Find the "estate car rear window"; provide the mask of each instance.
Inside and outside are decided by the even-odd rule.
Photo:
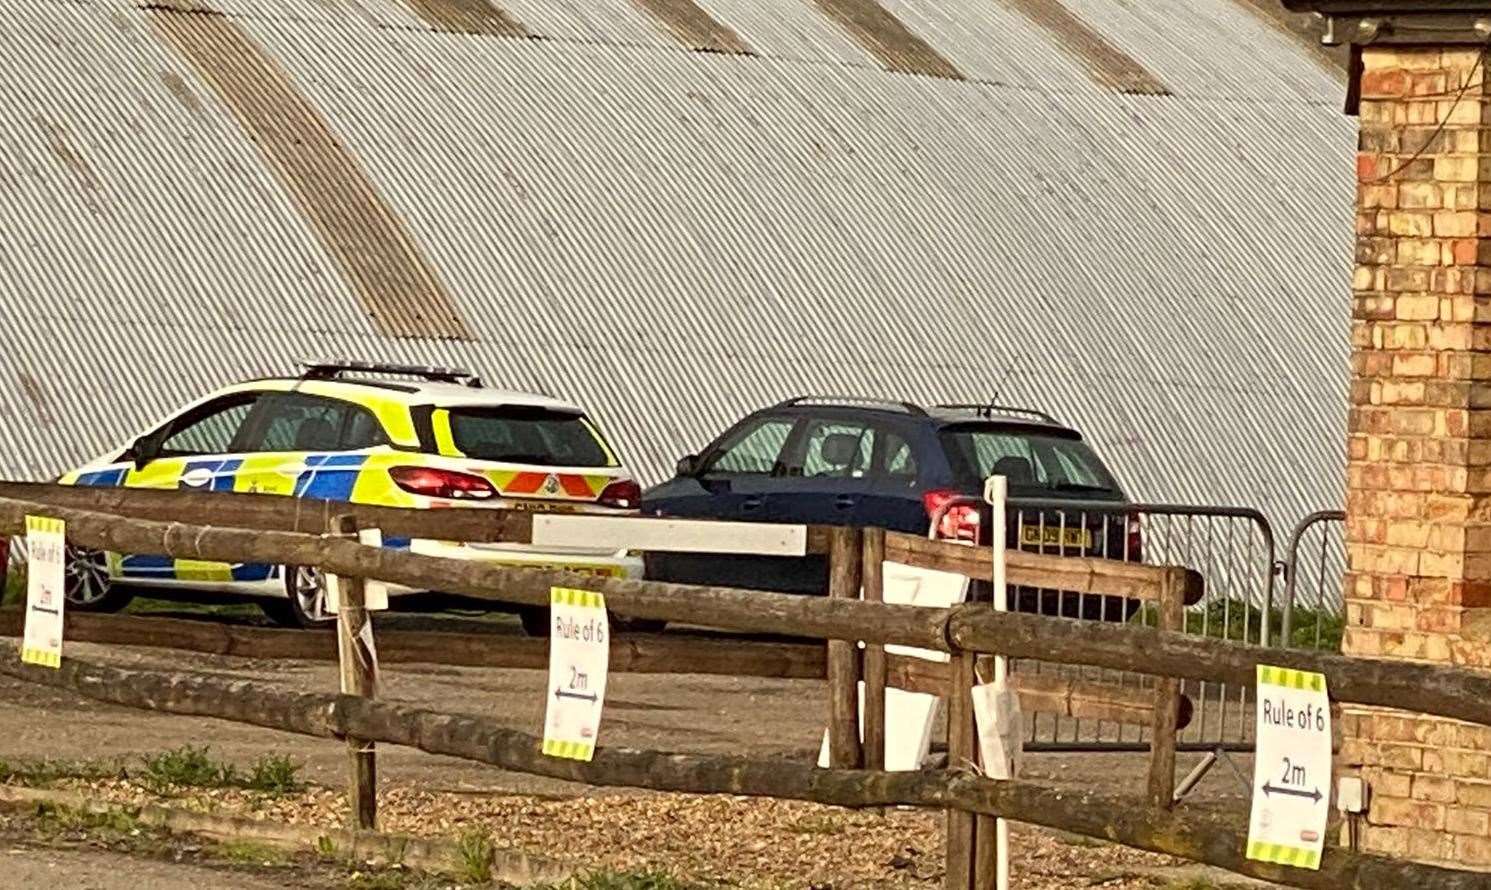
[[[466,456],[477,459],[549,466],[582,467],[606,467],[616,465],[584,415],[538,407],[502,406],[497,407],[453,408],[447,411],[452,442],[457,450]]]
[[[943,429],[941,437],[955,471],[969,483],[995,475],[1007,476],[1012,492],[1028,495],[1058,496],[1072,494],[1086,494],[1121,497],[1119,486],[1090,447],[1078,439],[1046,434],[1039,431],[982,426],[954,426]]]

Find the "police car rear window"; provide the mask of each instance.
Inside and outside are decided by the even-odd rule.
[[[504,406],[475,408],[453,408],[448,411],[452,442],[463,455],[476,459],[547,466],[580,467],[604,467],[615,465],[592,427],[582,415],[535,407]]]

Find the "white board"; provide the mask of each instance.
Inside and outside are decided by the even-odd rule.
[[[65,598],[65,523],[59,519],[28,515],[26,519],[28,564],[26,613],[23,634],[22,662],[55,668],[61,667]]]
[[[623,516],[590,516],[547,513],[534,515],[531,543],[538,547],[576,547],[592,549],[627,549],[666,552],[689,552],[752,555],[800,556],[807,554],[807,526],[762,523],[640,518]]]
[[[886,739],[885,764],[888,771],[909,771],[921,769],[929,753],[933,731],[942,699],[937,696],[888,687],[886,691]],[[943,608],[963,602],[967,596],[969,579],[965,575],[918,568],[886,561],[883,565],[883,600],[888,603]],[[944,652],[894,644],[885,646],[887,652],[947,663],[950,656]],[[825,768],[829,765],[829,737],[826,731],[820,746],[818,765]],[[861,730],[863,740],[864,684],[859,683]]]
[[[1257,666],[1256,752],[1247,858],[1318,871],[1329,814],[1332,773],[1330,705],[1323,674],[1261,665]]]
[[[587,761],[592,759],[601,722],[609,661],[610,629],[603,595],[594,592],[555,587],[551,589],[550,612],[550,671],[545,691],[546,705],[543,752],[547,756]]]

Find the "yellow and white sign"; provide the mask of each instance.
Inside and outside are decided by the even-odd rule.
[[[28,563],[27,602],[23,639],[22,658],[24,662],[56,668],[60,667],[62,651],[64,608],[65,526],[63,520],[28,515],[26,519]]]
[[[543,753],[555,757],[587,761],[592,760],[602,715],[609,661],[609,630],[607,613],[603,596],[593,592],[556,587],[551,589],[550,657]]]
[[[1261,665],[1257,666],[1257,709],[1255,770],[1247,858],[1301,868],[1319,870],[1327,824],[1332,782],[1330,704],[1323,674]]]

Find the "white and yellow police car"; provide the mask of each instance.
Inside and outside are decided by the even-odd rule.
[[[487,507],[625,514],[638,509],[641,488],[580,406],[545,396],[487,388],[474,376],[462,370],[357,362],[306,363],[300,376],[257,380],[228,386],[190,405],[122,447],[58,480],[69,485],[262,493],[408,508]],[[210,602],[214,595],[253,598],[275,622],[306,627],[335,619],[326,611],[321,580],[315,568],[194,561],[144,554],[115,554],[69,549],[66,592],[69,608],[102,612],[122,609],[143,587]],[[640,578],[641,556],[623,551],[534,549],[531,545],[387,539],[383,545],[438,555]],[[546,609],[520,613],[531,633],[546,630]],[[390,594],[416,593],[396,586]]]

